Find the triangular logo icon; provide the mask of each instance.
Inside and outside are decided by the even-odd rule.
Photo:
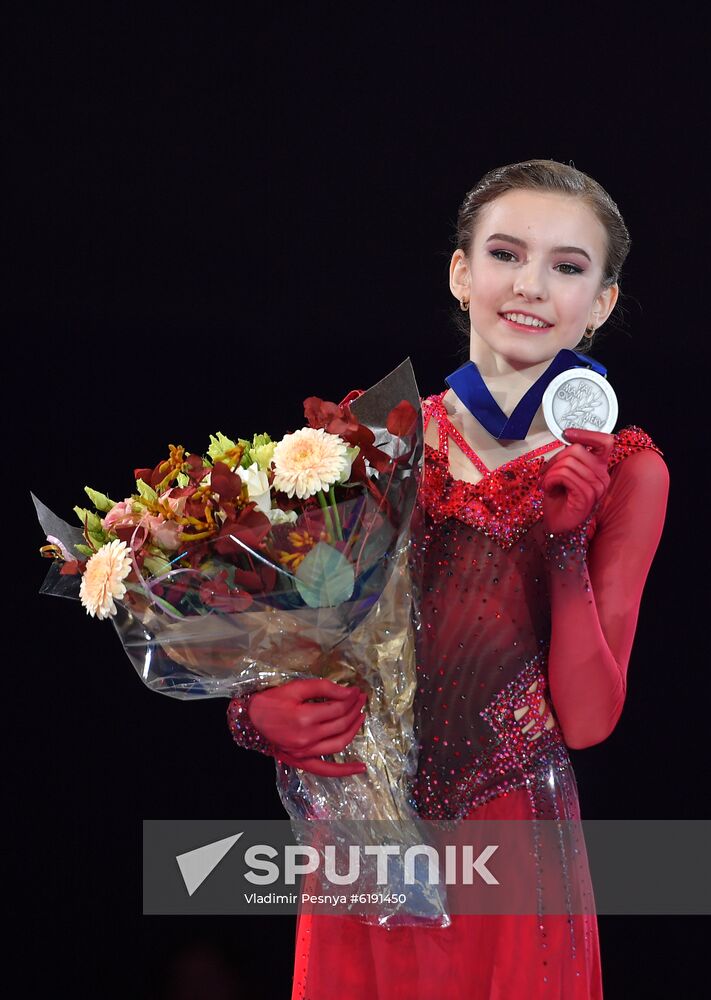
[[[243,834],[241,832],[237,834],[209,844],[177,856],[176,860],[180,869],[187,891],[190,896],[195,892]]]

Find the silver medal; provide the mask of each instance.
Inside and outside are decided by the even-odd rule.
[[[542,398],[544,416],[548,427],[555,436],[564,443],[568,443],[563,436],[563,431],[569,428],[577,428],[607,433],[611,433],[616,423],[618,415],[618,404],[616,395],[607,379],[591,369],[573,368],[562,372],[549,383]]]

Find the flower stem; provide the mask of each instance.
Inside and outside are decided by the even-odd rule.
[[[331,539],[335,539],[335,532],[330,510],[327,503],[323,490],[318,490],[317,494],[319,502],[324,513],[324,521],[327,531],[329,531]]]
[[[358,499],[359,506],[356,515],[352,516],[348,530],[348,538],[343,553],[349,559],[357,539],[357,529],[361,521],[365,508],[366,495],[362,494]]]
[[[332,506],[332,512],[335,519],[336,528],[338,539],[342,541],[343,539],[342,527],[336,501],[334,485],[330,485],[329,495]]]

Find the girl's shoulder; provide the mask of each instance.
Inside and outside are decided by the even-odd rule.
[[[656,453],[662,460],[662,465],[664,452],[646,431],[637,425],[628,425],[614,433],[615,442],[608,463],[608,469],[611,469],[632,454],[643,452]]]
[[[627,425],[614,434],[615,442],[608,461],[608,471],[610,475],[610,484],[598,515],[601,521],[619,518],[625,523],[629,523],[627,519],[644,521],[656,509],[662,522],[670,485],[670,474],[661,449],[648,433],[636,425]]]

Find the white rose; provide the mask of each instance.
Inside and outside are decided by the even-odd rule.
[[[348,464],[341,474],[338,481],[339,484],[345,484],[350,477],[352,465],[360,451],[360,446],[346,448]]]
[[[271,509],[271,491],[266,473],[260,470],[259,465],[255,462],[247,469],[240,467],[235,470],[243,484],[247,486],[250,501],[254,501],[260,511],[269,516]]]

